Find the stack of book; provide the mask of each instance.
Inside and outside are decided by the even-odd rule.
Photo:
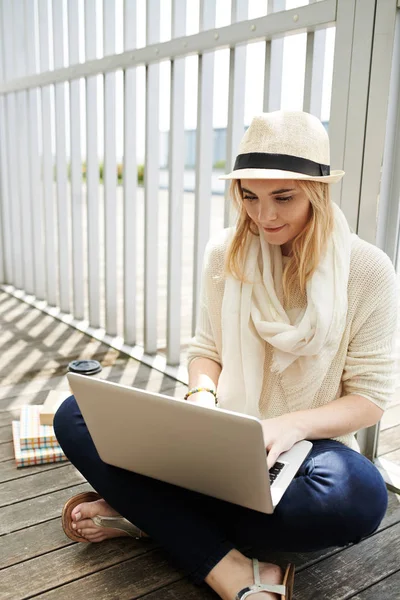
[[[68,392],[50,392],[49,396],[43,406],[37,405],[25,405],[21,407],[20,421],[12,421],[12,427],[15,459],[17,467],[22,467],[53,462],[66,461],[67,459],[57,441],[52,424],[52,420],[55,412],[61,403],[70,393]]]

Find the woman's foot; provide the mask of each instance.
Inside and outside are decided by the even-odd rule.
[[[207,584],[215,590],[223,600],[233,600],[239,591],[254,584],[254,577],[252,561],[236,550],[232,550],[211,570],[205,580]],[[281,585],[283,580],[283,573],[280,567],[271,563],[260,562],[259,565],[261,584]],[[251,600],[280,600],[280,596],[269,592],[263,591],[251,595]]]
[[[111,538],[123,536],[129,536],[129,533],[121,530],[108,527],[99,527],[93,522],[92,518],[96,516],[105,517],[116,517],[120,516],[103,498],[92,502],[84,502],[76,506],[71,513],[72,527],[79,535],[84,537],[88,542],[100,542]]]
[[[261,563],[260,561],[259,565],[260,571],[260,575],[261,583],[265,584],[278,585],[282,584],[283,577],[283,573],[282,569],[278,566],[270,563]],[[280,600],[280,595],[264,591],[259,593],[251,595],[252,600]],[[254,581],[253,577],[251,577],[251,583],[248,584],[251,585],[255,582]]]

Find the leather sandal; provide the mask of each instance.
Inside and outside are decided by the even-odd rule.
[[[72,522],[77,523],[71,519],[71,513],[76,506],[84,502],[92,502],[101,499],[101,496],[95,492],[85,492],[74,496],[67,501],[62,510],[62,526],[65,533],[71,540],[78,542],[89,543],[89,540],[80,535],[76,530],[72,528]],[[127,533],[136,539],[149,539],[141,530],[122,516],[108,517],[97,515],[91,519],[96,526],[101,527],[106,527],[121,530]]]
[[[280,600],[292,600],[295,568],[293,564],[289,564],[286,569],[282,585],[262,584],[260,579],[259,566],[259,561],[253,557],[253,562],[254,584],[249,587],[244,588],[236,594],[235,600],[244,600],[255,593],[266,592],[274,593],[280,595]]]

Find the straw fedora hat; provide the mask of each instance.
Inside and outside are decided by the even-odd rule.
[[[269,113],[263,113],[254,117],[249,127],[242,138],[233,171],[218,179],[292,179],[336,183],[345,175],[343,170],[330,171],[330,149],[328,135],[320,120],[314,116],[305,112],[276,111]]]

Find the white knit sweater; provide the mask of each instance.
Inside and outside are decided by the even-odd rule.
[[[353,241],[348,289],[348,310],[346,326],[339,349],[321,387],[311,403],[305,403],[302,409],[316,408],[347,394],[358,394],[368,399],[383,409],[387,408],[395,389],[395,340],[397,317],[396,275],[390,259],[381,250],[355,236]],[[196,332],[188,352],[188,363],[198,357],[210,358],[229,370],[230,366],[222,364],[221,312],[225,281],[224,262],[229,236],[225,230],[209,242],[205,253],[199,315]],[[265,355],[263,384],[259,404],[260,419],[280,416],[291,411],[290,398],[286,397],[281,385],[279,374],[271,372],[272,346],[265,342]],[[306,299],[299,290],[285,310],[295,307],[305,307]],[[353,448],[358,448],[353,433],[336,439]]]

